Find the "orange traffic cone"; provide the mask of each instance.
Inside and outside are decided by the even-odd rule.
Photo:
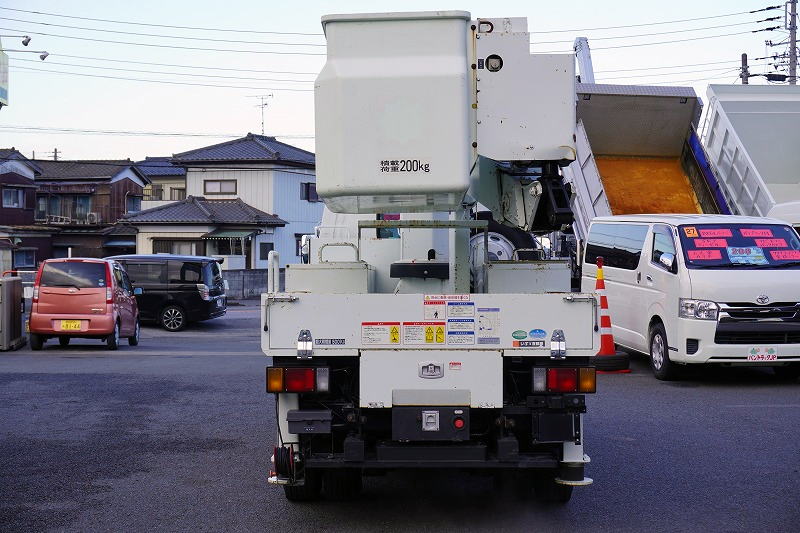
[[[605,286],[603,270],[603,257],[597,257],[597,261],[596,286],[595,291],[598,295],[600,299],[600,348],[595,358],[595,365],[598,371],[604,373],[629,373],[629,355],[625,352],[616,350],[613,337],[612,329],[607,297],[605,291]]]

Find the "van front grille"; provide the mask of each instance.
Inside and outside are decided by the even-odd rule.
[[[800,343],[800,331],[782,332],[732,332],[722,332],[718,331],[715,336],[714,342],[717,344],[750,344],[757,345],[780,344],[796,344]],[[687,343],[687,353],[688,351],[688,341]]]

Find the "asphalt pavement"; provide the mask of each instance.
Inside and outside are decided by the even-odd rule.
[[[599,376],[598,393],[589,399],[585,430],[586,450],[593,460],[586,473],[596,481],[592,486],[576,490],[568,505],[552,507],[498,488],[490,479],[461,472],[394,473],[366,479],[360,500],[344,503],[289,504],[280,490],[265,483],[274,432],[274,400],[264,392],[264,368],[270,360],[260,352],[258,308],[251,302],[230,309],[226,317],[194,325],[175,335],[153,327],[143,328],[141,345],[110,352],[98,341],[80,340],[63,349],[51,340],[40,353],[25,349],[0,354],[0,531],[429,531],[800,531],[800,384],[777,381],[767,369],[714,369],[675,384],[654,380],[643,359],[634,358],[632,374]]]

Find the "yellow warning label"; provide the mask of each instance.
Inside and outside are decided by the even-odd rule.
[[[434,341],[434,332],[433,327],[429,326],[428,326],[425,331],[425,342],[428,343],[433,343]]]
[[[437,325],[435,334],[436,338],[436,343],[440,344],[445,342],[445,338],[444,327],[442,326],[438,326]]]
[[[698,233],[695,227],[685,227],[684,230],[686,237],[690,238],[694,238],[698,237]]]
[[[393,344],[399,344],[400,342],[400,331],[398,326],[392,326],[390,330],[390,342]]]

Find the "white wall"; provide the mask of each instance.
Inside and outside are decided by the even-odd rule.
[[[0,174],[12,172],[19,174],[26,177],[30,179],[34,179],[34,172],[28,165],[23,162],[14,160],[8,160],[0,162]]]
[[[200,196],[210,200],[240,198],[250,206],[274,215],[272,184],[273,178],[273,170],[245,170],[249,165],[241,165],[243,170],[218,170],[209,169],[205,171],[197,169],[188,168],[186,183],[187,195]],[[203,182],[210,180],[230,180],[234,178],[237,182],[237,194],[205,194]],[[262,169],[263,165],[256,166],[250,165],[250,168]]]

